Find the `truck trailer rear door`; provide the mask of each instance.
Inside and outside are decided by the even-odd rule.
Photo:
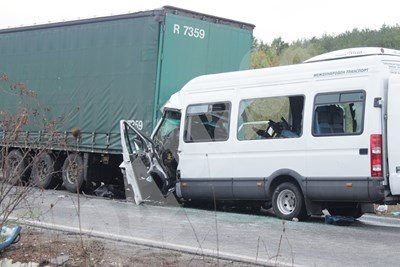
[[[400,76],[396,75],[397,76],[391,75],[393,76],[389,79],[388,94],[388,101],[387,111],[388,115],[387,126],[388,164],[389,180],[389,184],[392,195],[400,195]]]

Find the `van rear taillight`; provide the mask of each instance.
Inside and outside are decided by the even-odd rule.
[[[383,171],[382,173],[383,165],[382,167],[383,162],[382,151],[382,135],[378,134],[374,134],[370,136],[370,146],[371,156],[370,154],[371,160],[371,177],[382,177],[383,175]]]

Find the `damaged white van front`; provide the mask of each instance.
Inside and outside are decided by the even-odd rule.
[[[181,118],[181,110],[180,91],[173,95],[161,109],[162,117],[155,128],[155,130],[150,138],[148,137],[138,129],[134,121],[120,121],[121,140],[123,155],[123,161],[120,166],[124,175],[126,192],[127,199],[133,200],[137,205],[147,201],[160,204],[177,204],[176,199],[169,194],[175,190],[178,155],[179,134]]]

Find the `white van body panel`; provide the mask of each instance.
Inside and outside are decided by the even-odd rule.
[[[366,57],[360,57],[272,68],[202,76],[191,81],[181,90],[182,108],[182,117],[179,150],[180,161],[178,167],[182,180],[217,182],[223,182],[225,186],[232,186],[235,192],[235,181],[262,181],[266,183],[277,174],[286,170],[296,174],[303,189],[309,190],[311,199],[322,196],[325,191],[333,188],[333,191],[348,190],[350,198],[357,200],[357,196],[361,191],[366,196],[370,195],[368,186],[375,183],[371,177],[369,153],[361,155],[361,150],[369,151],[370,134],[382,134],[381,110],[373,106],[375,97],[384,97],[384,92],[387,87],[387,79],[391,74],[387,62],[395,66],[399,65],[400,57],[388,55],[374,55]],[[239,141],[237,137],[239,104],[241,100],[262,97],[289,96],[304,95],[305,99],[303,114],[303,124],[302,135],[297,138]],[[319,93],[360,91],[365,91],[364,125],[361,134],[349,136],[323,136],[316,137],[312,135],[313,112],[315,96]],[[227,101],[231,103],[231,117],[228,141],[216,142],[184,143],[183,139],[186,110],[189,105],[214,102]]]
[[[252,98],[265,97],[266,89],[269,96],[281,96],[283,91],[292,92],[295,94],[302,95],[307,86],[307,83],[301,82],[292,84],[260,85],[251,87],[237,88],[236,94],[230,93],[233,97],[231,101],[233,101],[230,130],[231,139],[226,142],[218,142],[212,143],[213,145],[210,160],[211,171],[214,177],[219,178],[223,178],[260,179],[264,177],[269,176],[275,171],[287,167],[287,161],[293,162],[293,168],[302,175],[306,175],[305,162],[305,145],[304,138],[282,139],[273,140],[248,140],[238,141],[237,130],[239,126],[237,120],[240,100]]]
[[[345,49],[334,51],[320,55],[316,56],[305,61],[305,63],[308,63],[321,61],[334,60],[346,58],[350,58],[363,56],[378,55],[389,55],[400,56],[400,51],[392,49],[383,48],[377,47],[361,47],[359,48],[353,48]]]
[[[388,162],[389,180],[390,190],[393,195],[400,195],[400,117],[400,76],[390,77],[389,83],[388,98],[388,139]]]

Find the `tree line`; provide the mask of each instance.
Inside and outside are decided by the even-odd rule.
[[[396,49],[400,49],[400,25],[397,24],[394,26],[383,25],[379,30],[361,29],[356,28],[351,31],[347,31],[341,34],[334,36],[326,34],[319,38],[315,37],[308,39],[299,39],[289,44],[280,37],[276,38],[270,43],[266,43],[259,39],[253,38],[252,56],[251,61],[252,68],[261,68],[300,63],[307,59],[320,54],[341,49],[356,47],[382,47]]]

